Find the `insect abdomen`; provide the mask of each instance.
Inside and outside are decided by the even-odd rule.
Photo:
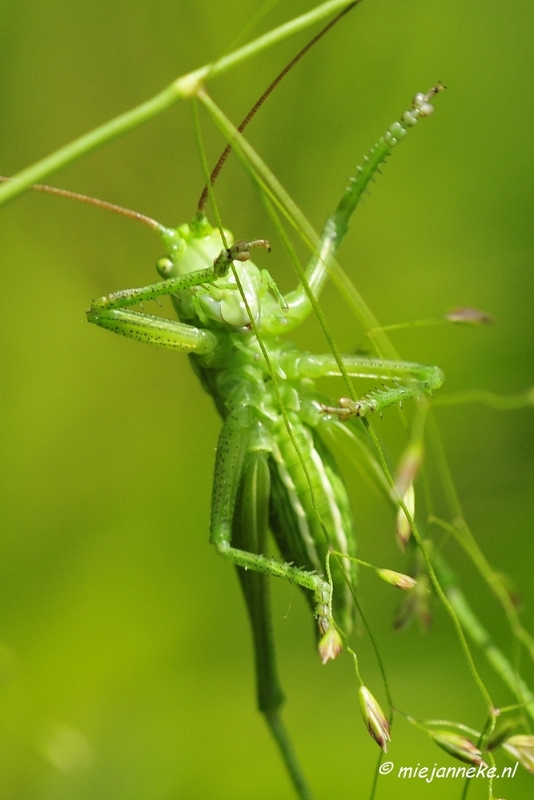
[[[270,521],[273,534],[284,559],[299,566],[325,574],[325,561],[329,541],[333,549],[354,557],[356,548],[354,523],[345,485],[332,455],[311,429],[294,418],[292,422],[292,430],[305,465],[306,472],[282,421],[274,438],[276,442],[271,463],[271,504]],[[338,562],[333,557],[330,562],[334,587],[334,615],[345,630],[350,631],[353,621],[354,603]],[[355,564],[347,559],[344,563],[345,571],[354,584],[355,578]],[[313,502],[311,496],[309,482],[313,491]]]

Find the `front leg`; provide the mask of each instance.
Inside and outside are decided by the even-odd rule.
[[[87,312],[88,321],[122,335],[169,349],[190,353],[204,354],[213,350],[219,343],[220,337],[216,332],[137,311],[130,311],[129,307],[167,295],[171,295],[186,289],[212,284],[218,279],[227,276],[234,260],[242,262],[250,259],[249,249],[253,247],[269,247],[265,239],[251,242],[239,241],[219,254],[211,267],[168,279],[143,287],[120,291],[94,300]],[[168,265],[172,266],[172,261],[165,257],[158,262],[158,269],[164,274]]]
[[[219,336],[216,332],[156,316],[121,308],[113,308],[97,307],[93,305],[87,312],[88,321],[119,334],[168,349],[189,353],[205,354],[210,352],[216,348],[219,342]]]

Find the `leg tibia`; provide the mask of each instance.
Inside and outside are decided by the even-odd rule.
[[[333,625],[331,613],[331,588],[329,583],[319,576],[291,564],[280,562],[273,558],[233,546],[232,541],[235,522],[235,509],[239,491],[243,481],[248,447],[255,422],[253,409],[247,406],[237,406],[229,415],[225,421],[219,439],[216,459],[212,501],[211,542],[216,545],[218,552],[236,566],[275,577],[281,577],[314,593],[318,623],[323,633]]]
[[[119,291],[102,297],[92,302],[90,312],[97,312],[101,309],[115,309],[138,305],[143,302],[156,299],[160,297],[170,295],[184,289],[201,285],[205,283],[212,283],[217,277],[213,267],[208,269],[196,271],[186,275],[165,280],[143,287]]]
[[[331,591],[330,584],[319,576],[287,563],[280,562],[273,558],[251,553],[232,547],[229,542],[223,539],[217,542],[217,548],[219,553],[232,563],[246,570],[252,570],[276,577],[285,578],[292,583],[310,590],[314,593],[316,604],[316,616],[322,634],[334,624],[330,613]]]
[[[320,247],[308,266],[306,271],[307,281],[317,298],[328,276],[328,267],[338,250],[342,240],[348,229],[350,219],[369,184],[395,145],[402,140],[419,119],[430,115],[434,111],[429,100],[444,88],[440,83],[426,94],[420,93],[416,94],[412,102],[412,108],[404,113],[398,122],[393,123],[365,157],[363,163],[349,179],[337,208],[327,220],[322,231]]]
[[[341,398],[338,406],[332,407],[326,405],[323,409],[326,413],[335,414],[343,420],[356,416],[364,416],[375,411],[381,411],[392,404],[401,403],[407,399],[416,398],[422,394],[431,394],[442,385],[444,378],[443,373],[438,367],[418,364],[413,362],[390,361],[372,357],[348,356],[343,355],[342,359],[348,374],[353,377],[368,378],[393,381],[393,385],[370,391],[357,400]],[[339,376],[341,372],[333,354],[325,355],[304,355],[293,365],[293,371],[304,377]]]
[[[419,397],[424,393],[431,394],[433,389],[429,382],[413,381],[409,383],[372,390],[356,400],[346,397],[341,397],[338,406],[323,406],[322,410],[329,414],[336,414],[340,420],[344,421],[353,417],[364,417],[373,412],[381,411],[389,406],[396,404],[402,405],[405,400]]]

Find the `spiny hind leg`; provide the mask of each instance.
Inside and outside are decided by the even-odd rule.
[[[235,507],[240,487],[245,477],[244,473],[254,421],[252,408],[245,406],[238,406],[227,417],[220,435],[217,451],[212,500],[211,541],[223,557],[238,567],[271,576],[283,578],[312,592],[315,600],[316,616],[321,634],[334,627],[331,609],[332,591],[330,583],[321,576],[298,567],[234,545],[233,540]]]

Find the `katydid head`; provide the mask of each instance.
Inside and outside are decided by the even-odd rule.
[[[232,235],[228,230],[224,230],[225,244],[218,229],[211,226],[204,216],[190,224],[184,224],[175,229],[166,228],[162,233],[162,238],[167,254],[157,262],[156,268],[162,278],[167,279],[186,275],[213,267],[214,262],[223,250],[234,242]],[[218,277],[224,277],[223,273]]]
[[[199,217],[191,224],[185,224],[176,229],[165,229],[162,238],[168,253],[157,262],[157,270],[163,279],[177,278],[205,270],[213,269],[213,276],[210,280],[177,292],[173,296],[173,302],[181,320],[198,319],[205,326],[216,323],[241,330],[250,328],[251,314],[255,324],[259,323],[261,305],[266,289],[260,270],[250,259],[249,248],[255,246],[269,248],[268,242],[261,240],[253,242],[240,241],[234,244],[232,234],[224,229],[224,242],[219,230],[212,227],[204,217]]]

